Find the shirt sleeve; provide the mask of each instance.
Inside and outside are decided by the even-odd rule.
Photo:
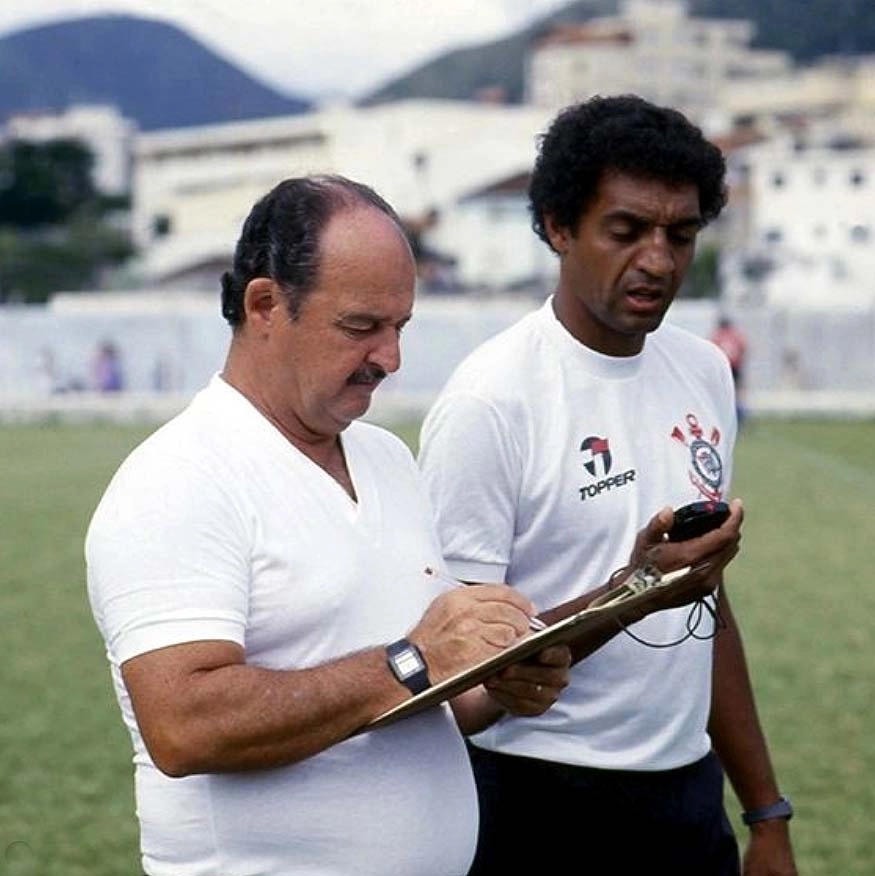
[[[243,517],[214,474],[210,476],[191,463],[178,464],[142,460],[120,471],[97,508],[86,538],[86,559],[89,597],[96,622],[104,637],[111,662],[120,665],[132,657],[156,649],[192,641],[227,640],[244,646],[249,590],[249,543]]]
[[[444,558],[451,573],[461,580],[480,582],[503,582],[510,559],[522,471],[521,452],[500,411],[481,397],[463,393],[451,393],[440,398],[425,419],[421,433],[419,461],[435,514],[436,525]]]

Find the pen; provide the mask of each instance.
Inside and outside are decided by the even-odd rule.
[[[424,569],[425,574],[432,576],[443,582],[455,587],[464,587],[469,585],[444,573],[429,566]],[[547,629],[547,624],[536,616],[529,617],[529,626],[530,630],[538,632]]]

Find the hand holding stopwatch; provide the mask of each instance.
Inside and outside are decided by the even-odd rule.
[[[728,503],[716,501],[699,501],[684,506],[674,511],[674,522],[667,534],[669,541],[674,542],[686,541],[700,536],[722,525],[730,515]]]

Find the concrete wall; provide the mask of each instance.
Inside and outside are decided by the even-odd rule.
[[[63,416],[166,416],[179,408],[222,367],[230,334],[218,311],[218,296],[178,296],[131,296],[82,298],[78,301],[61,300],[53,307],[8,307],[0,310],[0,420],[34,417],[53,412]],[[875,308],[839,312],[750,309],[732,314],[750,342],[744,402],[754,411],[804,412],[875,416]],[[376,418],[399,411],[423,412],[455,366],[473,347],[541,304],[541,300],[523,297],[470,299],[423,296],[418,300],[414,318],[404,333],[402,369],[377,394],[373,411]],[[96,393],[90,371],[98,345],[109,339],[119,348],[126,391],[116,394]],[[704,337],[712,330],[718,313],[714,301],[677,301],[670,312],[670,320]]]

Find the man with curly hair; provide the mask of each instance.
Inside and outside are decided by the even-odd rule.
[[[625,562],[641,523],[662,509],[665,537],[673,521],[672,509],[697,500],[715,502],[728,496],[736,422],[732,378],[725,357],[710,343],[663,321],[693,258],[697,233],[720,213],[726,201],[723,157],[682,114],[633,96],[595,97],[561,112],[542,139],[529,191],[534,231],[559,256],[559,286],[541,308],[477,349],[454,373],[423,425],[421,461],[436,512],[444,557],[454,575],[471,583],[509,583],[549,610],[541,616],[554,621],[588,604]],[[739,850],[722,802],[724,769],[744,807],[751,834],[743,869],[750,876],[796,873],[787,825],[792,809],[779,790],[755,707],[742,644],[722,583],[722,569],[732,557],[707,542],[718,530],[687,542],[662,541],[653,556],[660,568],[669,568],[695,551],[708,557],[711,592],[698,606],[669,608],[607,635],[593,655],[578,649],[569,685],[552,711],[536,718],[506,717],[473,738],[470,751],[478,782],[483,822],[473,873],[558,872],[573,860],[584,873],[599,859],[605,871],[693,876],[738,876]],[[741,525],[741,502],[733,499],[726,528]]]

